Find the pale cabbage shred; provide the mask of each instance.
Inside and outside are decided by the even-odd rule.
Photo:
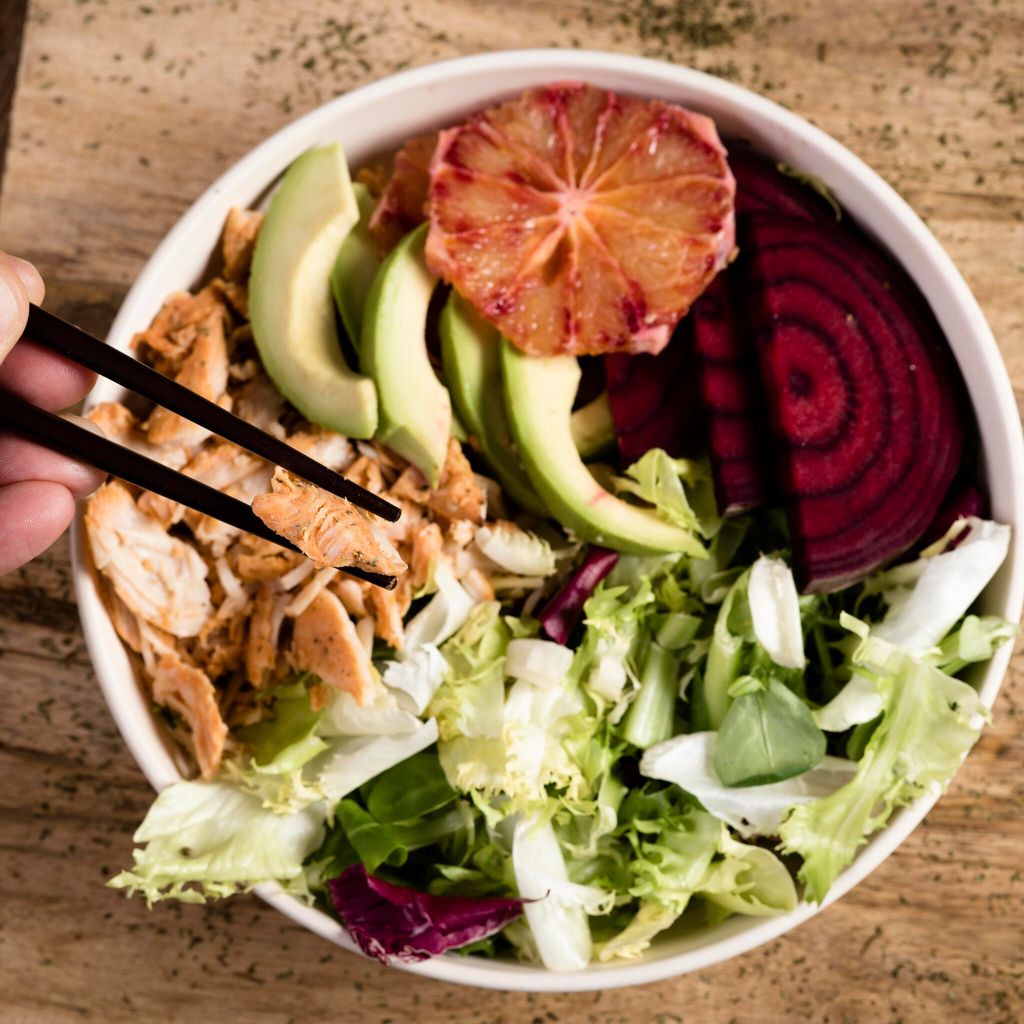
[[[498,601],[475,601],[442,561],[431,572],[434,593],[405,627],[410,642],[398,658],[377,663],[381,684],[375,700],[362,708],[346,693],[336,694],[312,733],[265,764],[231,762],[216,782],[177,782],[160,794],[137,833],[136,867],[110,884],[142,892],[148,900],[218,897],[272,879],[297,896],[310,898],[308,858],[320,845],[334,805],[374,776],[435,744],[449,783],[485,812],[487,840],[506,857],[526,915],[505,933],[521,953],[556,971],[583,969],[592,959],[636,958],[700,896],[710,920],[732,913],[767,915],[792,911],[799,899],[792,878],[775,853],[732,836],[782,835],[786,850],[805,857],[800,877],[818,901],[864,840],[899,803],[948,782],[987,714],[972,689],[939,671],[933,654],[1001,563],[1009,540],[1009,528],[972,519],[965,543],[908,567],[884,590],[890,612],[874,628],[846,618],[862,642],[849,660],[857,672],[832,703],[813,712],[822,729],[842,729],[883,716],[859,763],[832,756],[799,776],[767,785],[724,787],[714,772],[715,732],[683,732],[648,748],[639,763],[642,775],[675,784],[657,819],[621,819],[627,790],[609,771],[622,746],[616,730],[638,694],[640,652],[651,644],[666,643],[679,670],[680,694],[716,643],[728,643],[730,664],[760,659],[760,671],[802,671],[810,604],[798,601],[790,570],[781,556],[761,556],[744,577],[729,564],[738,541],[694,507],[708,508],[702,467],[652,452],[622,482],[624,489],[666,505],[666,518],[713,537],[707,559],[625,557],[587,602],[584,641],[575,652],[537,636],[535,622],[505,616]],[[550,575],[558,564],[548,543],[532,533],[483,527],[478,547],[497,574]],[[732,636],[720,621],[712,634],[698,626],[738,586],[750,620],[742,635]],[[595,870],[582,882],[573,873],[613,848],[615,834],[633,850],[625,884]],[[970,629],[973,660],[989,656],[1008,630],[988,623]],[[595,942],[590,924],[635,901],[636,914]]]

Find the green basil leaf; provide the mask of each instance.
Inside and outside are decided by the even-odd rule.
[[[379,775],[365,795],[367,809],[376,820],[386,823],[411,821],[448,805],[458,796],[448,783],[435,751],[426,751],[408,758]]]
[[[820,762],[826,752],[826,737],[814,721],[809,708],[782,683],[772,678],[766,688],[739,697],[732,703],[718,732],[715,757],[715,772],[725,786],[755,786],[781,781],[808,771]]]

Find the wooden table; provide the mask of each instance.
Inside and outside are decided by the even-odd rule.
[[[330,96],[407,66],[492,48],[556,45],[604,48],[661,57],[717,73],[787,104],[853,148],[898,188],[929,223],[967,277],[991,321],[1018,390],[1024,384],[1024,11],[1015,0],[905,2],[901,0],[691,0],[672,2],[433,0],[296,0],[275,4],[235,0],[32,0],[25,19],[0,210],[0,247],[35,260],[48,282],[51,307],[101,334],[154,245],[207,183],[269,133]],[[641,989],[569,996],[496,995],[416,980],[337,950],[248,897],[211,907],[146,907],[103,888],[103,881],[130,860],[131,836],[152,795],[128,754],[95,687],[70,591],[67,543],[62,542],[35,563],[0,581],[0,1022],[248,1022],[619,1022],[1012,1022],[1024,1020],[1024,812],[1023,662],[1019,657],[996,708],[996,719],[943,801],[898,854],[846,899],[788,937],[712,970]],[[21,0],[0,0],[0,90],[17,48]]]

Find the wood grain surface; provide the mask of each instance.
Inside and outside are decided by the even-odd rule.
[[[650,55],[708,70],[773,97],[817,124],[859,153],[901,191],[930,225],[965,274],[996,332],[1019,397],[1024,387],[1024,15],[1020,0],[858,0],[638,0],[504,0],[288,0],[29,0],[1,199],[0,246],[36,261],[48,281],[50,308],[103,333],[132,280],[160,238],[209,182],[266,135],[323,100],[401,68],[465,53],[522,46],[584,46]],[[415,979],[344,953],[294,926],[251,897],[212,907],[146,907],[102,887],[107,877],[130,861],[131,835],[152,796],[114,728],[94,682],[71,595],[67,543],[0,583],[0,1022],[77,1022],[409,1022],[698,1024],[702,1022],[1016,1022],[1024,1020],[1024,732],[1024,659],[1017,657],[989,728],[945,798],[899,852],[846,899],[787,937],[713,970],[634,990],[563,996],[482,993]]]

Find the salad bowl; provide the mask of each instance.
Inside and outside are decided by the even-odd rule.
[[[1024,597],[1024,445],[1012,391],[993,336],[969,288],[935,238],[897,193],[846,148],[796,115],[747,90],[699,72],[637,57],[582,51],[538,50],[493,53],[454,60],[405,72],[348,93],[320,107],[279,131],[232,167],[193,204],[152,255],[127,296],[108,336],[111,345],[127,351],[134,332],[153,318],[169,290],[191,288],[201,279],[230,207],[257,207],[289,164],[310,147],[340,141],[354,167],[416,136],[533,86],[564,79],[581,79],[618,92],[665,99],[710,116],[725,137],[747,139],[757,150],[821,178],[860,227],[893,255],[913,278],[949,340],[976,414],[981,438],[982,475],[988,487],[993,517],[1014,530],[1009,555],[979,601],[980,610],[1018,622]],[[640,984],[706,968],[780,936],[843,895],[880,865],[907,837],[935,802],[930,796],[902,809],[863,847],[820,905],[804,903],[785,916],[764,919],[737,917],[690,935],[659,939],[640,959],[556,974],[526,964],[450,955],[400,967],[417,974],[451,982],[506,990],[577,991]],[[86,641],[102,691],[126,743],[151,784],[159,790],[182,777],[182,768],[158,722],[101,600],[80,520],[74,526],[75,587]],[[274,908],[313,932],[349,950],[358,949],[338,921],[268,884],[256,890]],[[986,706],[993,705],[1011,653],[1006,643],[989,662],[976,668],[973,680]],[[98,384],[91,403],[123,398],[115,385]]]

